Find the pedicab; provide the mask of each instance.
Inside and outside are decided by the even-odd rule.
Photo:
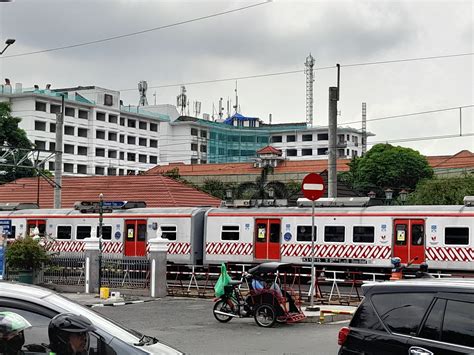
[[[231,280],[228,275],[224,263],[221,267],[221,275],[215,287],[216,294],[215,303],[213,310],[213,314],[218,321],[224,323],[228,322],[233,318],[239,318],[254,317],[256,324],[262,327],[272,327],[276,322],[281,323],[294,323],[302,320],[306,318],[294,293],[289,287],[282,286],[279,281],[281,271],[288,268],[291,264],[275,262],[267,262],[250,269],[249,271],[243,274],[240,281]],[[243,293],[240,286],[246,283],[248,291]]]

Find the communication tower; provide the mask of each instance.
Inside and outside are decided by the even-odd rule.
[[[138,90],[140,94],[140,97],[138,106],[147,106],[148,104],[146,96],[147,88],[147,82],[145,81],[140,81],[138,84]]]
[[[366,104],[364,101],[362,104],[362,155],[365,155],[367,148],[367,140],[366,121]]]
[[[180,110],[181,115],[184,115],[186,111],[187,99],[185,86],[181,86],[181,94],[177,96],[177,106]]]
[[[314,71],[314,65],[315,61],[311,54],[306,58],[305,64],[306,84],[306,121],[307,125],[312,126],[313,124],[313,93]]]

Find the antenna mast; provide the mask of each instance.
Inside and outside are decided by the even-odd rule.
[[[148,106],[147,97],[146,99],[147,86],[147,82],[145,81],[140,81],[138,84],[138,88],[140,95],[139,103],[138,106]]]
[[[313,124],[313,91],[314,73],[314,69],[313,69],[315,61],[311,54],[306,58],[305,64],[306,84],[306,121],[307,125],[312,126]]]
[[[237,80],[235,83],[235,105],[232,107],[235,109],[235,113],[237,114],[239,110],[238,97],[238,89]]]
[[[367,140],[366,121],[366,104],[364,101],[362,104],[362,155],[365,155],[367,148]]]
[[[181,115],[184,115],[185,113],[187,103],[187,99],[185,86],[181,86],[181,94],[177,96],[177,107],[181,109],[180,110]]]

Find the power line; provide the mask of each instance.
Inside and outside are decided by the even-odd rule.
[[[286,71],[269,73],[226,78],[214,79],[190,82],[186,82],[153,86],[147,87],[150,89],[156,89],[174,87],[185,85],[194,85],[230,81],[251,79],[275,76],[304,73],[304,69],[299,70]],[[474,51],[470,53],[465,53],[445,55],[426,57],[411,58],[372,62],[358,63],[343,65],[341,63],[341,67],[350,67],[371,65],[388,64],[392,63],[403,62],[427,60],[449,58],[453,57],[468,56],[474,55]],[[336,64],[331,66],[319,67],[314,68],[314,70],[319,70],[336,69]],[[126,89],[117,90],[122,92],[136,90],[136,88],[128,88]]]
[[[428,140],[433,140],[453,138],[461,138],[465,137],[474,136],[474,132],[472,133],[463,133],[462,135],[458,134],[445,135],[435,136],[431,136],[412,138],[397,139],[391,140],[387,140],[375,142],[367,143],[369,145],[373,145],[383,143],[393,143],[410,142],[414,142]]]
[[[11,55],[5,56],[0,57],[1,58],[9,58],[33,55],[41,53],[49,52],[73,48],[95,44],[119,39],[138,35],[146,33],[160,30],[178,26],[203,20],[228,14],[252,8],[266,4],[271,2],[271,0],[268,0],[263,2],[242,7],[230,10],[219,12],[212,14],[195,18],[194,19],[186,20],[171,24],[165,25],[143,30],[121,35],[113,36],[102,39],[85,42],[42,50]]]

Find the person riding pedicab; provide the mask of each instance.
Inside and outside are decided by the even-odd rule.
[[[48,328],[48,332],[50,343],[51,355],[83,355],[88,354],[90,342],[90,332],[96,329],[86,317],[69,313],[64,313],[56,316],[51,320]]]
[[[31,324],[23,317],[16,313],[8,311],[0,312],[0,354],[11,355],[15,355],[22,354],[21,350],[25,342],[24,330],[30,328]]]

